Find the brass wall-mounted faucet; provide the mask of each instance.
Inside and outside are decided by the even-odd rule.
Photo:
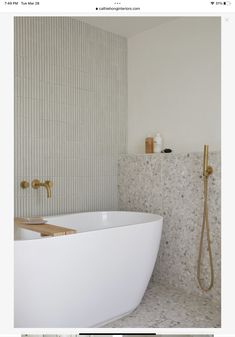
[[[39,189],[41,187],[45,187],[47,191],[47,197],[50,198],[51,198],[51,188],[53,185],[51,181],[50,180],[46,180],[44,183],[37,179],[35,179],[34,181],[33,179],[31,186],[35,189]]]

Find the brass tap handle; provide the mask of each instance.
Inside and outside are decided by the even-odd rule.
[[[22,189],[25,189],[29,187],[29,182],[27,181],[21,181],[20,185]]]
[[[41,184],[40,186],[40,180],[36,179],[34,180],[33,180],[31,184],[32,188],[36,189],[40,188]]]

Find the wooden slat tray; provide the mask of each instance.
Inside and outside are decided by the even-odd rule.
[[[22,223],[18,221],[15,221],[16,225],[21,228],[27,229],[41,234],[41,236],[58,236],[72,234],[76,233],[77,231],[73,229],[59,226],[51,224],[28,224]]]

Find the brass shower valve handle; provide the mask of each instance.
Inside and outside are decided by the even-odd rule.
[[[51,198],[51,189],[53,185],[52,181],[48,180],[47,180],[44,182],[40,182],[40,180],[36,179],[34,181],[33,179],[31,186],[35,189],[39,189],[41,187],[45,187],[47,192],[47,197],[50,198]]]

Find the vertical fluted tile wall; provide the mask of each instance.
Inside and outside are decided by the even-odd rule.
[[[84,23],[79,18],[63,17],[19,17],[14,20],[15,78],[15,215],[46,215],[91,210],[117,210],[117,160],[119,155],[126,152],[127,110],[127,46],[126,39]],[[35,190],[31,188],[24,190],[20,189],[20,180],[26,180],[30,182],[36,178],[43,180],[49,179],[53,181],[52,198],[47,200],[45,189]]]

